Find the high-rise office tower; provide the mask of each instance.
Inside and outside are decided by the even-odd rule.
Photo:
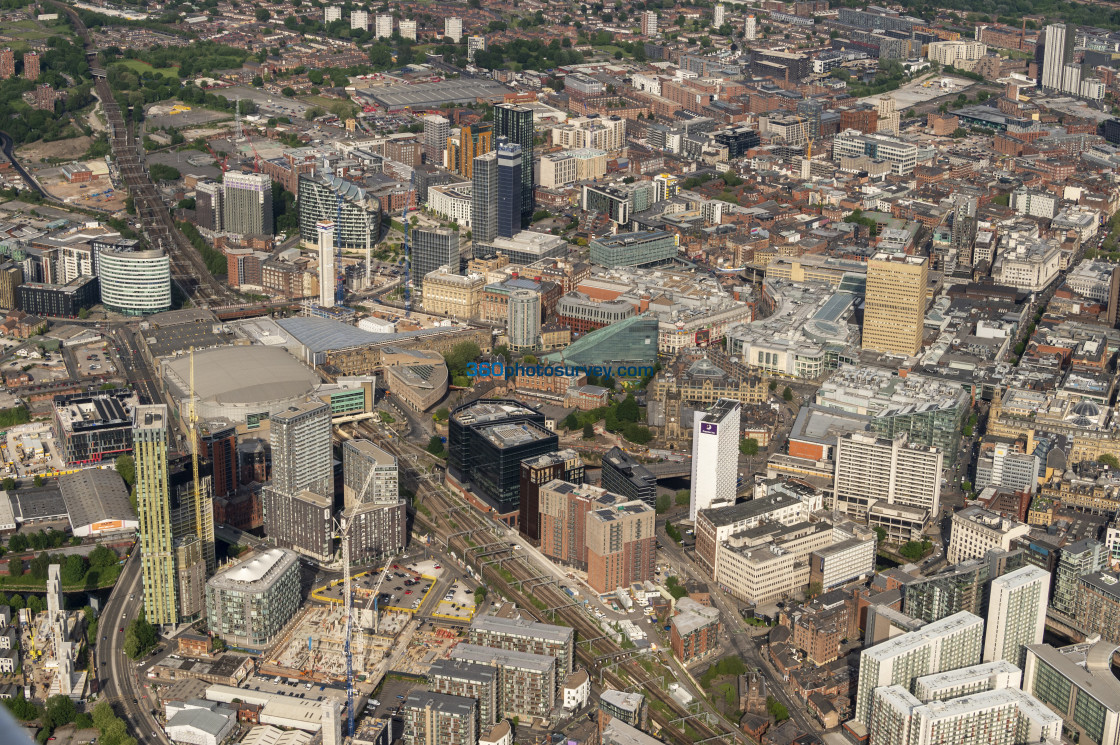
[[[691,495],[689,509],[689,519],[695,521],[698,512],[711,507],[734,503],[737,493],[739,440],[740,436],[741,402],[720,398],[705,414],[697,410],[693,419],[693,441],[691,477]]]
[[[493,151],[493,126],[488,123],[477,123],[472,125],[465,125],[461,128],[458,136],[449,138],[447,142],[447,168],[458,173],[466,178],[471,178],[473,174],[473,160],[477,157]]]
[[[499,138],[497,150],[498,188],[497,220],[497,231],[499,236],[509,238],[520,232],[522,221],[522,151],[519,145],[505,141],[504,138]]]
[[[844,434],[836,439],[834,489],[834,508],[858,520],[866,520],[871,506],[874,502],[918,508],[925,511],[927,520],[939,514],[940,482],[944,456],[938,448],[910,443],[905,432],[889,438],[861,432]]]
[[[642,33],[648,37],[656,36],[658,29],[658,17],[656,11],[651,10],[643,11],[642,18]]]
[[[458,274],[460,266],[459,232],[444,228],[414,228],[410,230],[411,256],[411,271],[422,293],[424,279],[427,274],[447,265],[451,273]]]
[[[878,253],[868,263],[863,335],[863,348],[880,352],[910,357],[920,352],[922,344],[928,273],[928,260],[924,257],[896,254]]]
[[[326,308],[334,307],[336,302],[336,291],[337,281],[335,263],[335,248],[334,243],[335,223],[330,221],[318,221],[317,226],[319,270],[319,306]]]
[[[472,190],[471,215],[472,239],[475,244],[491,243],[498,235],[498,157],[495,151],[475,158],[472,167]]]
[[[462,19],[458,17],[447,17],[445,20],[444,36],[451,39],[457,44],[462,38]]]
[[[40,56],[37,52],[29,51],[24,54],[24,76],[26,80],[31,81],[37,80],[40,74]]]
[[[423,150],[427,163],[440,166],[444,164],[447,147],[447,143],[450,132],[450,124],[447,118],[433,114],[423,117]]]
[[[168,413],[166,405],[142,405],[135,408],[132,434],[134,446],[135,482],[140,539],[145,614],[148,621],[156,625],[172,625],[178,623],[178,607],[176,599],[176,579],[169,485],[168,458]]]
[[[293,406],[272,416],[270,427],[270,438],[272,454],[272,488],[283,494],[292,495],[308,490],[324,495],[333,495],[333,465],[331,435],[331,410],[328,404],[318,400],[312,400]]]
[[[1065,24],[1052,24],[1045,27],[1044,38],[1043,64],[1041,74],[1041,86],[1045,91],[1063,90],[1063,80],[1065,76],[1065,66],[1073,61],[1073,54],[1075,38],[1074,30]]]
[[[530,289],[515,289],[508,298],[507,315],[507,326],[510,348],[516,350],[530,350],[537,346],[540,338],[541,316],[540,293]]]
[[[223,220],[226,232],[242,235],[273,235],[274,229],[271,178],[264,174],[243,173],[228,171],[223,178],[224,199]]]
[[[1025,661],[1026,653],[1025,645],[1040,644],[1043,639],[1050,584],[1050,574],[1037,566],[1028,565],[995,579],[991,581],[983,654],[983,661],[988,662],[1004,660],[1022,669]]]
[[[522,158],[521,175],[522,186],[521,195],[521,211],[522,224],[527,224],[535,209],[534,183],[534,135],[533,112],[530,108],[512,104],[499,104],[494,107],[494,125],[496,135],[520,146]]]

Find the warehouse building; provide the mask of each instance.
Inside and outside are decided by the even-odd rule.
[[[131,505],[129,491],[122,478],[114,469],[84,469],[58,477],[58,484],[69,519],[73,535],[80,538],[97,537],[109,534],[134,531],[140,527],[137,517]]]

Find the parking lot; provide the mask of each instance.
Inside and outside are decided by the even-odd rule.
[[[379,608],[388,611],[415,613],[434,585],[436,576],[423,575],[404,565],[395,564],[390,569],[380,589]],[[381,567],[375,572],[361,573],[354,575],[352,580],[355,593],[355,602],[364,604],[372,592],[380,575]],[[330,584],[316,589],[313,594],[313,598],[322,602],[342,603],[343,584],[341,580],[335,580]]]
[[[253,101],[257,106],[259,115],[266,117],[281,117],[285,116],[302,120],[306,112],[310,107],[306,104],[297,100],[247,87],[237,86],[211,91],[232,101],[240,99]]]
[[[106,350],[105,342],[100,342],[96,344],[84,346],[74,350],[74,360],[80,376],[101,376],[107,373],[116,373],[116,367]]]
[[[451,585],[445,594],[440,600],[434,616],[463,621],[469,621],[476,611],[473,590],[469,588],[464,581],[458,580]]]

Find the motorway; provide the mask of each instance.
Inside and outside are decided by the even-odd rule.
[[[142,609],[141,565],[138,547],[126,561],[121,575],[99,617],[99,636],[95,652],[97,676],[101,685],[101,696],[113,704],[117,714],[123,717],[138,742],[150,745],[169,745],[169,741],[151,711],[156,707],[149,683],[141,677],[143,668],[124,654],[124,630]]]

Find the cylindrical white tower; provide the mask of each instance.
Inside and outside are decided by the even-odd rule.
[[[534,349],[537,345],[540,335],[541,317],[540,294],[528,289],[518,289],[511,294],[508,301],[507,322],[510,348],[517,351]]]
[[[319,306],[327,308],[335,306],[336,279],[334,241],[335,224],[331,221],[320,221],[316,224],[317,230],[319,257]]]

